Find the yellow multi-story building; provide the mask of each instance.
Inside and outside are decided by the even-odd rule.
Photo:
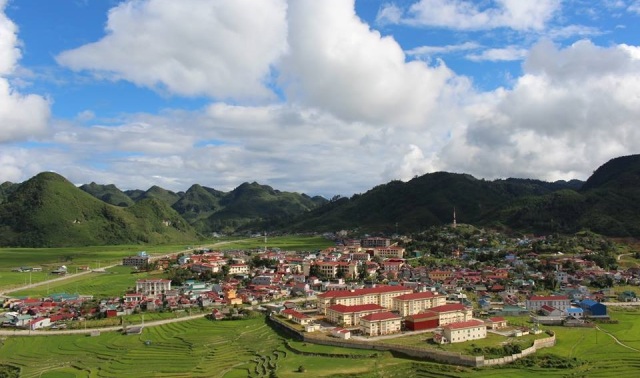
[[[438,314],[438,322],[439,326],[443,326],[449,324],[459,322],[464,322],[468,321],[472,319],[472,309],[468,308],[461,304],[458,303],[454,304],[447,304],[435,307],[424,311],[424,313],[433,313]]]
[[[376,304],[369,304],[350,306],[336,304],[327,308],[326,320],[334,324],[340,325],[344,327],[357,326],[361,317],[372,314],[386,311],[385,308]]]
[[[371,288],[367,288],[345,291],[330,291],[318,295],[318,309],[321,314],[326,315],[328,306],[339,304],[347,306],[351,306],[369,304],[376,304],[392,311],[393,305],[393,298],[402,295],[413,293],[412,289],[401,286],[385,286]]]
[[[392,300],[393,304],[392,309],[404,317],[416,314],[428,309],[446,304],[446,296],[441,294],[430,292],[421,292],[419,293],[412,293],[394,297]]]
[[[360,328],[363,334],[370,336],[386,335],[387,334],[397,333],[401,331],[401,316],[395,314],[390,312],[381,312],[368,315],[360,318]]]

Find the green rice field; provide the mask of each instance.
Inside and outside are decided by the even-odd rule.
[[[331,241],[320,236],[277,236],[273,237],[267,236],[267,240],[266,244],[267,248],[278,248],[282,250],[311,251],[322,249],[335,245],[335,242]],[[221,250],[240,249],[264,249],[265,245],[263,236],[258,238],[251,238],[227,242],[223,245],[216,247]]]
[[[123,257],[134,255],[138,252],[145,251],[150,254],[160,254],[184,250],[185,245],[173,246],[168,245],[156,246],[128,246],[111,246],[64,248],[0,248],[0,291],[32,283],[37,283],[57,277],[49,273],[63,265],[67,267],[69,273],[75,273],[85,266],[92,269],[121,263]],[[20,267],[41,267],[43,272],[15,272],[11,270]]]
[[[120,297],[129,289],[134,289],[136,280],[148,278],[163,278],[162,273],[157,271],[153,272],[142,272],[133,274],[131,267],[118,266],[106,269],[103,272],[92,272],[85,275],[74,277],[72,276],[64,280],[43,285],[29,289],[11,293],[12,296],[21,297],[32,297],[39,298],[44,297],[52,293],[65,293],[85,295],[93,295],[97,298],[114,297]]]
[[[452,366],[394,356],[390,352],[372,351],[314,345],[292,340],[271,328],[262,318],[234,321],[211,321],[204,319],[145,328],[142,334],[126,336],[113,332],[94,337],[70,335],[65,336],[9,337],[3,338],[0,350],[0,363],[20,367],[22,377],[107,377],[298,377],[302,376],[323,377],[597,377],[634,377],[640,367],[640,352],[617,344],[605,331],[609,332],[632,349],[640,347],[639,311],[614,311],[619,324],[600,324],[601,329],[552,327],[558,339],[556,347],[544,349],[535,354],[536,359],[560,359],[561,363],[570,362],[570,368],[525,366],[524,360],[514,365],[492,368],[472,368]],[[300,366],[304,366],[305,374],[298,372]]]

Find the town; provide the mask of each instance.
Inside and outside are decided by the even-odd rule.
[[[268,247],[246,250],[228,250],[192,249],[185,253],[151,256],[144,251],[122,259],[122,265],[136,271],[161,271],[162,278],[137,279],[134,288],[117,298],[95,298],[91,295],[59,294],[44,298],[11,298],[4,301],[3,326],[30,330],[65,328],[81,319],[110,318],[141,312],[199,310],[215,320],[241,318],[248,311],[266,311],[305,332],[322,332],[340,339],[369,339],[386,335],[405,335],[426,330],[432,332],[432,342],[438,344],[463,342],[485,338],[488,331],[515,337],[531,333],[540,333],[543,325],[557,325],[589,327],[596,320],[610,321],[606,306],[612,302],[627,303],[638,301],[634,290],[613,290],[617,287],[633,287],[640,283],[640,269],[621,269],[611,265],[612,244],[594,235],[565,237],[557,235],[515,238],[455,223],[449,226],[436,228],[415,241],[398,236],[354,238],[343,232],[324,236],[335,241],[335,246],[316,251],[287,251]],[[504,317],[522,317],[518,325],[510,325]],[[24,272],[34,268],[20,267]],[[64,274],[60,267],[55,273]]]

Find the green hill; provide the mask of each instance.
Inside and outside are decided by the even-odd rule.
[[[164,189],[158,186],[154,185],[145,192],[133,199],[137,202],[145,199],[154,198],[159,200],[171,206],[177,202],[184,194],[183,192],[176,193],[172,191]]]
[[[611,236],[640,236],[640,155],[632,155],[613,159],[598,168],[578,191],[564,191],[545,196],[525,199],[508,205],[496,215],[497,220],[514,228],[547,231],[572,233],[584,229]]]
[[[317,207],[322,203],[327,202],[321,197],[312,198],[306,195],[276,190],[269,186],[252,183],[243,183],[235,189],[221,197],[219,203],[220,209],[207,218],[196,223],[198,229],[227,232],[243,228],[264,229],[271,230],[279,226],[284,226],[297,216]]]
[[[576,186],[576,182],[567,182],[548,183],[536,180],[513,179],[490,181],[477,179],[470,175],[441,172],[437,172],[417,177],[407,182],[395,181],[374,188],[363,194],[358,194],[348,198],[340,198],[296,220],[294,228],[300,231],[329,231],[341,229],[359,229],[365,232],[377,232],[390,233],[395,231],[410,232],[418,231],[430,226],[452,223],[454,207],[458,222],[474,224],[487,222],[486,216],[505,204],[520,198],[543,195],[567,188]]]
[[[8,197],[13,193],[18,186],[18,184],[15,184],[7,181],[1,184],[0,185],[0,204],[1,204],[7,201]]]
[[[0,205],[0,245],[7,246],[40,247],[117,244],[144,243],[179,243],[197,240],[197,233],[175,211],[159,200],[142,201],[129,208],[122,208],[108,204],[79,189],[60,175],[53,173],[41,173],[18,186],[5,203]]]
[[[91,182],[93,183],[83,185],[78,188],[105,202],[116,206],[125,207],[133,205],[136,202],[132,199],[114,185],[113,184],[105,185],[96,184],[95,182]]]
[[[191,186],[179,200],[175,202],[172,206],[182,217],[190,223],[204,227],[199,230],[205,233],[214,231],[202,226],[207,224],[204,221],[217,211],[221,210],[220,200],[225,197],[225,193],[214,189],[195,184]]]

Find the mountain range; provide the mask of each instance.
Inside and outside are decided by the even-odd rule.
[[[521,232],[546,233],[571,233],[586,229],[609,236],[640,236],[640,154],[614,158],[598,168],[586,182],[576,180],[551,182],[528,179],[483,180],[467,174],[441,172],[429,173],[406,182],[392,181],[351,197],[335,197],[330,200],[321,197],[282,191],[255,182],[242,184],[229,193],[195,184],[185,192],[174,192],[155,186],[148,189],[122,191],[115,186],[92,183],[77,187],[60,175],[49,172],[41,173],[20,184],[6,182],[0,185],[0,246],[40,247],[137,243],[172,243],[191,242],[214,233],[227,233],[255,231],[284,232],[321,232],[345,229],[368,233],[407,233],[418,232],[430,226],[452,223],[455,214],[457,222]]]

